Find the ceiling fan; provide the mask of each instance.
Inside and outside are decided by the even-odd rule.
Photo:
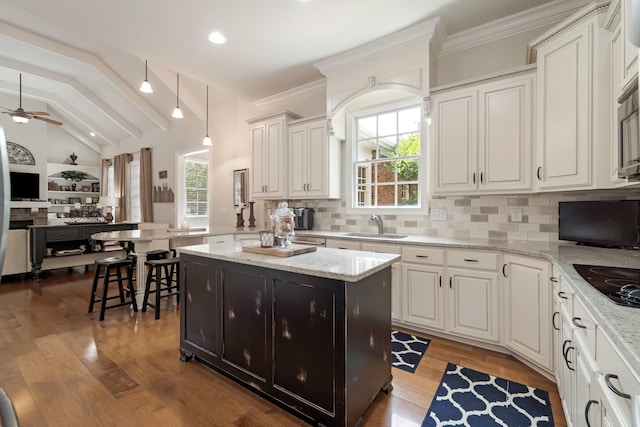
[[[40,117],[41,116],[49,115],[49,112],[35,111],[25,111],[22,107],[22,75],[20,72],[20,82],[19,89],[20,87],[19,107],[13,110],[5,107],[0,107],[6,109],[1,113],[9,114],[15,122],[19,124],[23,124],[28,123],[30,119],[34,119],[43,121],[52,124],[59,126],[63,124],[61,121],[54,120],[50,118]]]

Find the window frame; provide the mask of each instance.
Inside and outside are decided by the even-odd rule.
[[[430,141],[427,123],[424,114],[424,106],[422,100],[415,98],[400,101],[381,104],[369,107],[346,111],[346,132],[347,138],[345,150],[346,154],[345,171],[345,190],[346,210],[347,214],[369,214],[374,213],[384,215],[424,215],[428,214],[429,187],[428,176]],[[396,206],[392,207],[386,206],[358,206],[357,191],[355,184],[357,167],[363,165],[357,161],[357,130],[356,119],[363,117],[401,110],[411,107],[418,107],[420,111],[420,145],[418,187],[419,194],[418,201],[418,206]]]
[[[210,214],[210,199],[211,189],[210,183],[211,163],[207,160],[185,157],[183,162],[182,169],[182,203],[183,215],[185,219],[209,218]],[[191,215],[188,213],[187,204],[187,198],[188,188],[186,184],[187,176],[186,170],[189,163],[198,163],[207,165],[207,177],[206,182],[207,198],[206,202],[200,202],[196,201],[197,205],[204,203],[206,207],[206,214],[202,215],[201,214]]]

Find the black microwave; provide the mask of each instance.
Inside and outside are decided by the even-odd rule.
[[[627,91],[619,98],[618,117],[619,150],[618,173],[619,178],[623,178],[640,179],[640,125],[638,108],[639,100],[637,80],[635,85]]]

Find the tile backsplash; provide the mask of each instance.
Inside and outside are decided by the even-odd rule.
[[[447,221],[432,221],[429,216],[395,215],[383,215],[385,233],[393,233],[462,238],[483,238],[512,240],[558,241],[558,203],[562,201],[583,200],[609,200],[640,199],[640,189],[628,189],[561,193],[545,193],[526,195],[510,195],[434,197],[430,202],[430,208],[445,208]],[[347,214],[344,200],[319,200],[317,201],[290,201],[289,205],[311,207],[316,210],[314,230],[346,232],[377,232],[376,223],[369,220],[369,215],[357,214]],[[514,208],[522,211],[522,222],[512,222],[511,212]]]

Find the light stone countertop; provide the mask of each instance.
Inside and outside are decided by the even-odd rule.
[[[640,378],[640,308],[625,307],[615,304],[584,280],[574,268],[572,264],[583,264],[605,266],[614,266],[640,269],[640,250],[610,249],[576,245],[571,242],[553,242],[511,241],[487,239],[457,239],[416,235],[401,239],[375,238],[357,238],[357,240],[401,245],[415,245],[461,249],[493,250],[545,259],[551,262],[555,271],[575,289],[577,297],[591,314],[598,326],[610,339]],[[355,240],[344,232],[310,231],[297,231],[297,235]]]
[[[242,245],[256,245],[258,241],[237,241],[212,245],[206,244],[178,247],[180,254],[189,254],[214,259],[296,273],[350,282],[356,282],[391,265],[400,259],[399,255],[325,248],[319,247],[317,251],[288,257],[281,257],[257,254],[242,251]]]

